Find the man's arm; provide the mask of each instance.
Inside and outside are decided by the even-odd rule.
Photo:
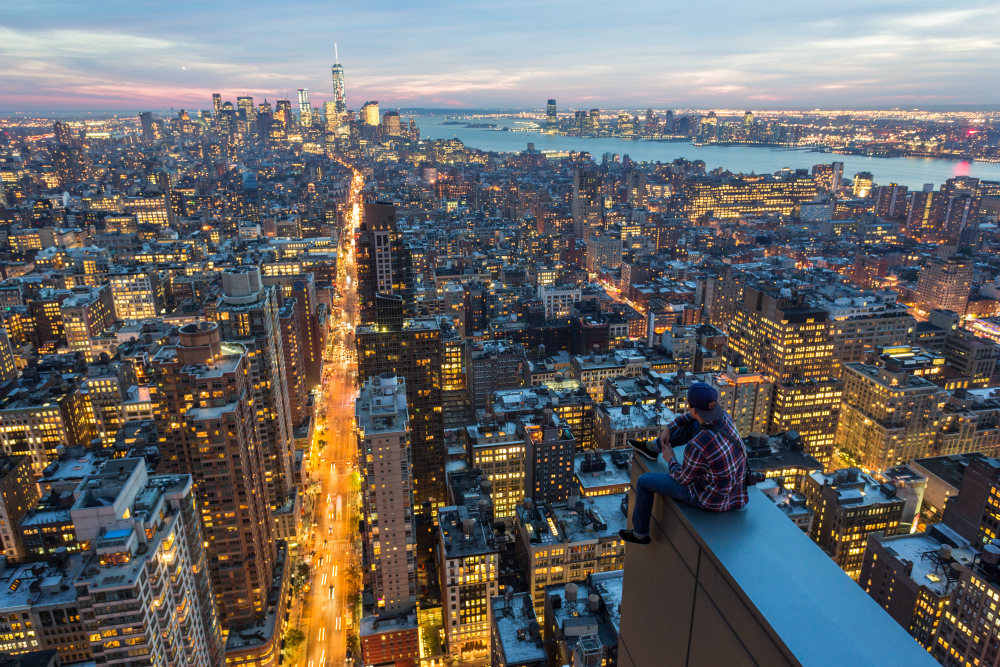
[[[682,466],[675,457],[671,456],[668,462],[668,469],[670,473],[678,483],[687,486],[704,475],[708,468],[703,449],[697,442],[697,437],[688,443],[684,453],[684,461]]]
[[[679,431],[693,422],[694,418],[689,413],[685,412],[676,417],[674,420],[667,425],[672,440],[675,434]]]

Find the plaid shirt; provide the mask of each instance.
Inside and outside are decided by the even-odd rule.
[[[703,505],[706,510],[725,511],[742,508],[748,501],[745,480],[747,465],[745,450],[733,423],[727,414],[711,424],[717,431],[725,431],[733,441],[733,445],[721,434],[704,427],[685,447],[683,465],[674,458],[668,464],[669,471],[676,481],[690,489],[693,494]],[[694,418],[687,413],[677,417],[669,427],[671,434],[692,422]]]

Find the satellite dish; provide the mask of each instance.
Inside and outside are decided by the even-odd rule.
[[[64,208],[68,207],[69,202],[70,198],[70,194],[68,192],[64,192],[62,196],[62,200],[63,206]]]

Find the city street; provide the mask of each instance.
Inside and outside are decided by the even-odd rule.
[[[357,317],[356,274],[353,252],[353,231],[359,216],[358,195],[362,182],[358,175],[352,183],[351,197],[354,204],[348,229],[351,239],[342,245],[340,260],[343,264],[338,287],[342,297],[342,317],[331,317],[329,344],[325,353],[322,394],[317,398],[317,427],[309,461],[311,481],[318,486],[311,536],[304,540],[303,555],[314,553],[311,558],[311,589],[305,596],[299,628],[306,636],[305,649],[298,663],[302,667],[340,666],[345,664],[347,631],[351,620],[348,616],[349,573],[353,565],[360,574],[360,559],[355,551],[350,522],[356,491],[351,491],[351,477],[355,470],[357,448],[353,428],[356,365],[354,361],[352,329]],[[320,450],[319,441],[326,441],[326,446]]]

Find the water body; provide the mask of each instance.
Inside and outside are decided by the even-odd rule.
[[[434,139],[458,138],[467,146],[487,151],[517,152],[525,150],[529,142],[534,144],[536,150],[587,151],[599,162],[604,153],[628,154],[633,160],[641,162],[670,162],[677,158],[705,161],[708,171],[721,167],[736,173],[773,173],[783,168],[810,168],[815,164],[839,161],[844,163],[844,176],[851,179],[856,172],[866,171],[872,173],[876,182],[881,184],[896,183],[918,190],[926,183],[933,183],[936,189],[950,177],[966,175],[986,180],[1000,180],[1000,164],[924,158],[884,158],[818,153],[806,149],[744,146],[696,146],[686,142],[665,142],[611,138],[582,138],[543,134],[536,132],[507,132],[485,129],[467,128],[461,125],[442,125],[448,119],[443,116],[417,116],[417,123],[423,138]],[[513,121],[486,119],[468,122],[495,122],[501,127],[525,127]]]

